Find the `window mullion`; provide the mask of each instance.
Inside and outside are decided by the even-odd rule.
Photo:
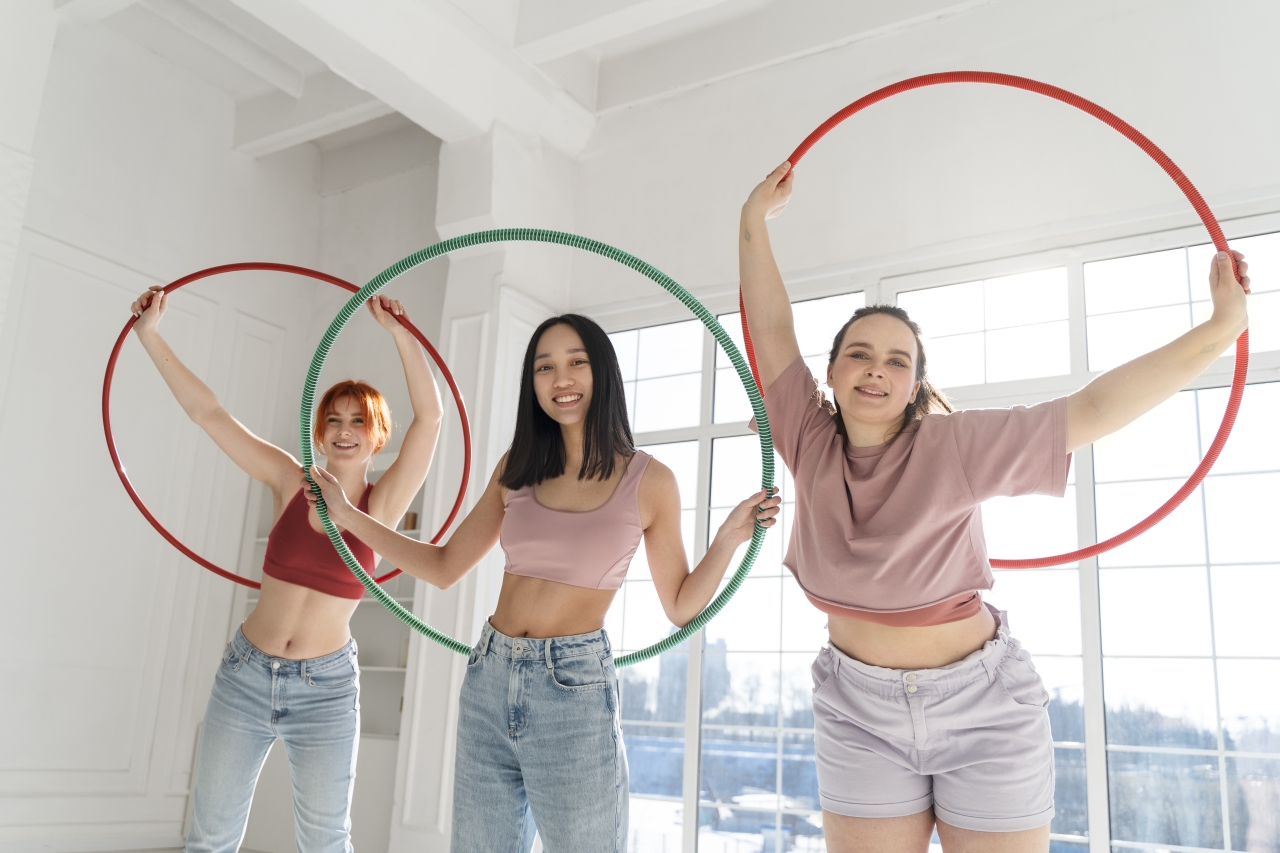
[[[1090,853],[1106,853],[1110,852],[1109,807],[1103,677],[1098,559],[1094,557],[1080,561],[1079,568],[1081,628],[1085,728],[1086,780],[1089,844]],[[1075,452],[1078,542],[1082,548],[1097,543],[1092,444]]]

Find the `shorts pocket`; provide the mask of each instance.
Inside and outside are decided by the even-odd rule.
[[[307,669],[307,681],[310,686],[322,689],[337,689],[351,686],[357,681],[358,672],[353,655],[347,655],[338,662],[317,671]]]
[[[1011,700],[1020,705],[1047,708],[1050,697],[1032,663],[1029,654],[1025,650],[1015,646],[996,667],[996,674],[1002,687]]]
[[[813,683],[813,695],[817,696],[827,684],[831,682],[836,670],[836,660],[830,647],[824,647],[818,654],[811,666],[811,675]]]
[[[601,690],[609,686],[609,679],[604,662],[599,654],[584,654],[554,660],[549,672],[553,684],[560,689],[572,691]]]

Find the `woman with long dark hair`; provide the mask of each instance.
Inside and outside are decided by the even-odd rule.
[[[834,852],[924,853],[935,826],[946,853],[1028,853],[1048,851],[1055,771],[1046,692],[1027,654],[1009,634],[1007,620],[979,597],[994,584],[981,527],[980,502],[998,496],[1064,493],[1071,452],[1120,429],[1177,392],[1227,350],[1246,327],[1247,265],[1237,252],[1243,287],[1235,281],[1228,253],[1218,253],[1209,274],[1213,316],[1164,347],[1102,374],[1076,393],[1033,406],[955,411],[929,382],[920,328],[899,307],[875,305],[857,311],[834,339],[825,376],[835,402],[828,403],[800,355],[787,293],[771,250],[765,222],[785,208],[793,183],[785,162],[754,189],[742,209],[739,250],[742,290],[775,447],[795,477],[796,513],[786,564],[812,603],[827,615],[830,640],[813,664],[816,764],[827,849]]]
[[[773,526],[781,499],[759,492],[740,503],[721,526],[700,563],[690,572],[680,530],[680,501],[675,476],[666,466],[634,447],[627,416],[621,372],[611,342],[595,321],[568,313],[543,322],[532,335],[524,358],[515,436],[479,501],[446,544],[439,547],[404,537],[351,506],[337,480],[318,468],[313,472],[333,519],[406,572],[444,589],[454,585],[500,541],[507,558],[499,602],[470,657],[460,699],[451,850],[455,853],[529,850],[535,823],[547,850],[559,853],[625,851],[627,840],[628,774],[618,712],[617,684],[604,619],[642,537],[655,587],[666,615],[675,625],[684,625],[710,602],[737,546],[751,537],[755,522]]]

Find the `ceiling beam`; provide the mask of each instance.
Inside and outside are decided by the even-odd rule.
[[[237,5],[326,63],[330,68],[447,143],[483,134],[497,121],[523,134],[536,135],[573,157],[582,149],[594,126],[594,115],[446,0],[381,0],[375,3],[354,3],[349,0],[233,0]]]
[[[526,61],[537,64],[593,48],[610,41],[735,0],[523,0],[520,5],[515,37],[516,51]]]
[[[178,29],[202,42],[231,61],[293,98],[299,98],[303,95],[304,74],[261,46],[183,0],[143,0],[144,7]]]
[[[78,25],[96,22],[134,5],[139,0],[54,0],[54,6],[61,25]]]
[[[300,98],[296,99],[280,92],[272,92],[237,103],[233,147],[237,150],[252,157],[260,157],[286,149],[394,112],[392,108],[371,94],[345,81],[332,72],[327,70],[307,78]]]

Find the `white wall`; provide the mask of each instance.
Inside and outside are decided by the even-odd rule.
[[[418,133],[407,172],[375,174],[349,162],[336,178],[325,168],[343,161],[306,145],[258,161],[230,150],[235,106],[228,97],[100,24],[58,32],[33,148],[35,166],[11,296],[0,332],[0,439],[11,449],[0,458],[0,528],[4,535],[7,591],[0,604],[0,635],[12,651],[0,665],[5,697],[0,710],[0,848],[7,851],[136,849],[180,845],[196,731],[230,623],[232,585],[197,568],[160,539],[129,502],[104,451],[99,410],[102,369],[132,299],[146,287],[213,264],[263,259],[322,268],[361,283],[379,268],[433,240],[436,142]],[[297,453],[297,394],[320,327],[336,311],[334,288],[274,274],[238,274],[189,286],[175,295],[163,327],[177,351],[247,425]],[[184,418],[134,339],[128,341],[119,365],[112,408],[118,443],[132,479],[157,515],[191,547],[225,566],[236,566],[249,482]],[[358,323],[331,363],[386,387],[398,417],[409,411],[394,350],[371,321]],[[428,336],[439,329],[440,271],[421,274],[405,301]]]
[[[1280,135],[1280,113],[1273,108],[1280,61],[1272,39],[1280,29],[1280,5],[1258,0],[1227,0],[1210,4],[1193,0],[1082,0],[1070,3],[997,0],[964,13],[748,73],[604,115],[580,159],[577,217],[585,233],[630,250],[696,291],[723,292],[737,280],[735,238],[739,208],[753,186],[831,113],[874,89],[916,74],[961,69],[1000,71],[1039,79],[1081,94],[1120,115],[1163,147],[1213,203],[1280,194],[1280,164],[1273,141]],[[1149,228],[1133,221],[1163,205],[1181,215],[1178,225],[1196,221],[1174,184],[1134,146],[1084,113],[1039,96],[1003,88],[951,85],[900,95],[852,118],[810,152],[798,171],[796,193],[786,213],[770,227],[781,266],[791,276],[828,267],[923,266],[926,250],[992,236],[1074,230],[1117,221],[1141,233]],[[572,305],[585,310],[659,292],[655,286],[609,261],[581,255],[575,259]]]

